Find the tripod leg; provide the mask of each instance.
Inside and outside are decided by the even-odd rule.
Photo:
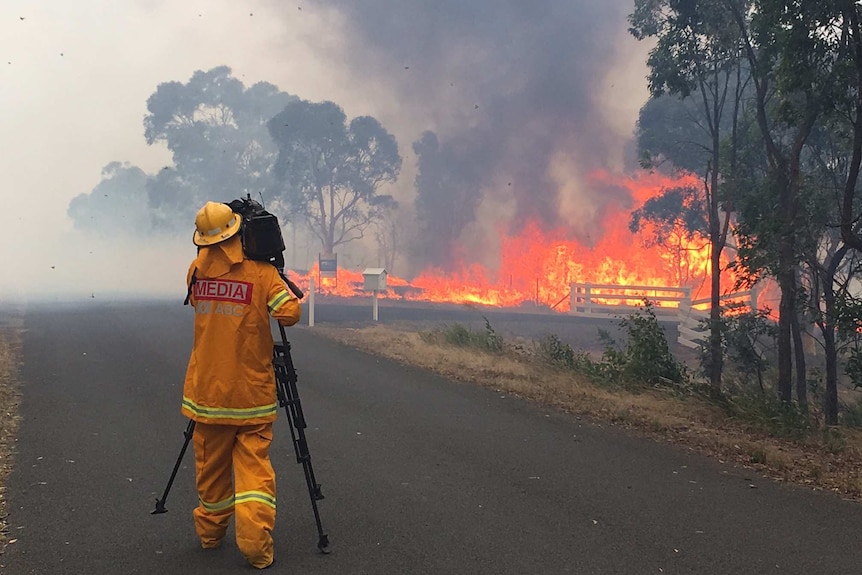
[[[291,427],[291,432],[298,462],[302,464],[319,538],[318,547],[322,553],[326,554],[330,553],[328,536],[323,529],[317,504],[318,500],[324,499],[320,485],[316,482],[310,453],[304,431],[306,426],[303,418],[295,384],[290,381],[287,390],[288,401],[285,407]]]
[[[290,408],[288,417],[293,423],[292,427],[296,429],[296,435],[294,438],[295,449],[297,458],[297,463],[303,464],[310,490],[314,500],[320,500],[324,499],[320,485],[316,481],[311,463],[311,458],[304,430],[307,426],[301,406],[296,385],[292,380],[289,380],[286,391],[288,399],[287,403]]]
[[[168,511],[165,507],[165,503],[180,465],[194,432],[195,424],[195,420],[190,420],[184,433],[185,440],[173,469],[162,498],[156,500],[155,508],[150,514],[158,514],[165,513]]]
[[[319,538],[318,543],[318,549],[325,554],[330,553],[329,540],[328,536],[323,529],[318,508],[317,501],[324,498],[320,485],[316,482],[304,430],[306,426],[296,385],[297,378],[290,353],[290,345],[286,338],[283,326],[279,325],[282,338],[282,345],[275,348],[274,366],[276,371],[277,393],[280,405],[284,407],[288,420],[293,445],[295,450],[297,462],[302,464]]]

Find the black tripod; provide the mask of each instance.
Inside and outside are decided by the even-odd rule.
[[[292,360],[290,352],[291,346],[285,335],[283,326],[279,323],[279,328],[283,343],[274,345],[274,354],[273,363],[276,376],[277,396],[280,407],[284,407],[287,415],[292,441],[296,456],[296,462],[302,464],[319,538],[317,546],[324,555],[330,552],[328,536],[323,530],[317,504],[318,500],[324,499],[320,484],[316,482],[305,434],[306,424],[298,393],[297,384],[298,378]]]
[[[320,485],[316,481],[304,431],[307,426],[304,418],[297,387],[297,376],[290,352],[291,346],[285,335],[284,327],[279,324],[279,328],[282,342],[274,346],[273,361],[276,380],[276,389],[279,406],[285,408],[297,462],[302,464],[310,498],[319,538],[317,548],[326,555],[330,552],[328,536],[323,529],[316,501],[324,499]],[[155,508],[150,514],[167,513],[165,502],[193,434],[196,421],[190,420],[184,433],[185,440],[168,482],[162,498],[156,500]]]

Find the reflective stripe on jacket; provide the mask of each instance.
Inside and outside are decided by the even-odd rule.
[[[232,425],[252,425],[274,421],[277,413],[275,378],[272,364],[273,344],[270,315],[285,325],[293,325],[300,320],[301,307],[273,266],[267,263],[243,259],[240,241],[236,238],[203,249],[189,268],[188,281],[194,276],[190,300],[195,309],[194,342],[184,384],[182,410],[184,415],[198,422]]]

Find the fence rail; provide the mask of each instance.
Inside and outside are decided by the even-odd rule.
[[[685,287],[657,286],[629,286],[608,284],[572,283],[570,314],[582,317],[615,318],[621,315],[635,312],[645,299],[655,304],[653,310],[657,317],[663,321],[674,321],[678,328],[677,343],[690,348],[697,348],[708,338],[708,331],[705,322],[709,317],[710,298],[691,300],[691,288]],[[750,309],[757,309],[757,289],[744,291],[730,293],[719,296],[723,308],[727,309],[731,303],[743,303]]]
[[[667,315],[676,314],[678,309],[682,302],[690,300],[691,294],[691,289],[686,287],[648,286],[578,283],[572,283],[571,288],[571,298],[570,313],[576,316],[614,318],[621,314],[635,311],[645,298],[657,304],[654,309],[657,315]]]

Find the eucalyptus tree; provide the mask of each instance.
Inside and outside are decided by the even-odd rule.
[[[757,0],[747,7],[731,0],[723,0],[733,15],[735,26],[744,43],[746,59],[751,70],[757,123],[768,167],[766,193],[771,198],[776,258],[775,275],[781,290],[778,332],[778,389],[781,400],[789,402],[792,396],[792,367],[791,342],[798,305],[800,248],[797,244],[799,228],[808,220],[803,208],[810,204],[806,195],[810,187],[804,163],[807,144],[818,125],[837,110],[847,107],[854,134],[852,159],[844,181],[845,209],[841,218],[842,235],[846,241],[854,235],[846,210],[846,197],[854,195],[858,176],[862,136],[859,125],[861,104],[858,96],[859,37],[858,6],[845,0]],[[797,353],[797,372],[800,359]]]
[[[711,246],[711,300],[708,372],[714,390],[720,390],[722,367],[721,302],[721,256],[727,242],[734,194],[735,142],[748,76],[747,66],[743,66],[742,40],[733,23],[733,14],[722,0],[636,0],[634,11],[629,15],[630,31],[637,39],[655,39],[655,45],[648,57],[650,91],[653,99],[641,112],[639,139],[642,155],[647,165],[654,165],[657,161],[668,160],[678,169],[700,174],[703,182],[702,194],[706,211],[706,234]],[[674,133],[656,134],[656,127],[647,125],[646,119],[661,106],[668,107],[664,94],[680,98],[686,102],[677,108],[676,114],[685,114],[684,129]],[[742,7],[749,2],[739,0]]]
[[[395,138],[372,116],[360,116],[348,121],[344,112],[338,105],[330,101],[315,103],[303,100],[296,100],[288,104],[268,122],[268,129],[277,146],[278,156],[274,171],[275,180],[274,191],[278,198],[297,217],[304,220],[319,242],[324,253],[333,253],[338,246],[363,237],[366,231],[384,216],[383,211],[396,205],[392,196],[381,192],[381,187],[396,182],[402,162]]]
[[[272,172],[278,151],[267,130],[267,122],[290,102],[297,99],[266,82],[259,82],[249,87],[233,75],[230,67],[220,66],[206,71],[196,71],[186,83],[174,81],[161,83],[147,101],[147,114],[144,119],[144,135],[148,145],[164,144],[172,154],[173,164],[159,171],[149,183],[148,188],[155,219],[161,227],[186,226],[197,209],[205,200],[226,201],[249,194],[257,198],[272,187]]]

